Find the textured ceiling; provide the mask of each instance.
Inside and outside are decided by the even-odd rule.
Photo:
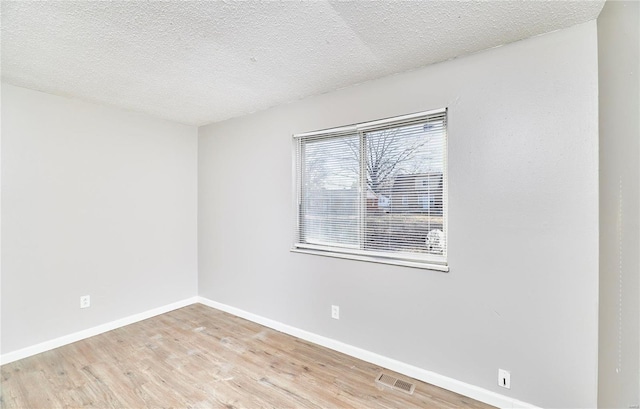
[[[200,125],[221,120],[394,73],[411,69],[595,19],[605,3],[601,1],[494,1],[474,2],[440,1],[283,2],[231,1],[160,2],[96,1],[2,2],[2,81],[28,88],[126,108],[189,124]]]

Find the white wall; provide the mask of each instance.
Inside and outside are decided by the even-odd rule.
[[[598,103],[596,22],[586,24],[410,72],[381,79],[199,129],[199,291],[201,296],[543,407],[595,407],[597,398],[598,270]],[[449,234],[450,274],[289,252],[293,231],[291,134],[436,108],[449,107]],[[497,368],[511,370],[512,390],[497,387]],[[330,319],[330,304],[341,306],[341,320]]]
[[[146,116],[2,84],[2,334],[1,347],[4,354],[194,296],[197,291],[197,128]],[[79,296],[91,294],[92,307],[79,310]]]
[[[640,147],[640,3],[633,1],[607,1],[598,19],[600,126],[600,300],[599,373],[598,406],[605,408],[625,408],[638,407],[640,401]]]

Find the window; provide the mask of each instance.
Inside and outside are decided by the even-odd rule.
[[[447,271],[446,172],[446,132],[447,110],[443,109],[327,130],[294,135],[296,172],[296,227],[293,250],[363,260],[430,268]]]

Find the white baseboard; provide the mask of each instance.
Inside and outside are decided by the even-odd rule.
[[[6,364],[78,341],[186,306],[199,302],[210,307],[223,311],[276,330],[374,364],[457,393],[500,408],[511,409],[515,408],[532,409],[540,409],[533,405],[466,383],[396,360],[329,338],[313,333],[218,302],[202,297],[196,296],[97,326],[5,354],[0,355],[0,364]]]
[[[60,347],[75,342],[118,328],[140,321],[192,304],[197,303],[199,297],[190,297],[190,298],[159,307],[100,325],[84,330],[47,341],[28,347],[4,354],[0,356],[0,363],[2,365]]]
[[[313,333],[267,318],[224,304],[202,297],[197,297],[200,303],[293,336],[377,365],[425,382],[500,408],[510,409],[517,408],[540,409],[533,405],[463,382],[399,361],[326,337]]]

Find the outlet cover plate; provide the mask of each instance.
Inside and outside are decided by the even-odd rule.
[[[502,369],[499,369],[498,374],[498,385],[504,388],[509,389],[510,389],[510,372],[506,370]]]
[[[339,319],[339,306],[336,305],[332,305],[331,308],[331,315],[333,319]]]
[[[86,308],[90,307],[91,302],[90,301],[90,295],[80,296],[80,308]]]

